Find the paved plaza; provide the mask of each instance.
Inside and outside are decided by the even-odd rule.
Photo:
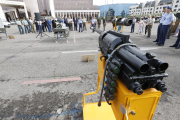
[[[44,32],[51,37],[36,38],[37,33],[32,33],[20,35],[16,25],[12,25],[7,31],[8,35],[13,35],[16,39],[7,39],[9,40],[0,39],[0,120],[74,120],[83,120],[82,104],[83,96],[86,93],[96,91],[97,84],[98,48],[98,43],[99,33],[92,33],[88,24],[87,27],[88,30],[81,33],[71,31],[68,41],[64,40],[59,40],[55,42],[53,33]],[[130,34],[132,42],[134,43],[143,50],[157,54],[158,58],[169,63],[169,69],[166,71],[170,76],[164,79],[168,89],[167,92],[163,93],[155,113],[153,120],[179,120],[180,112],[179,113],[180,105],[179,97],[180,87],[180,66],[179,62],[180,58],[180,50],[168,47],[174,44],[177,38],[172,36],[171,38],[166,40],[165,46],[161,47],[158,46],[153,42],[156,38],[158,24],[155,23],[152,29],[152,34],[151,38],[147,38],[143,35],[139,35],[134,33],[130,33],[130,27],[124,27],[124,33]],[[81,62],[82,55],[87,55],[92,54],[96,55],[95,61],[85,62]],[[100,92],[98,94],[86,97],[86,102],[96,102],[99,100]],[[110,23],[106,25],[106,30],[112,29],[112,24]],[[135,32],[139,31],[137,23]],[[43,84],[37,81],[42,80]],[[60,80],[64,80],[64,82],[59,82]],[[72,77],[72,81],[68,80]],[[103,28],[101,24],[101,31]],[[51,83],[47,83],[48,80]],[[35,82],[38,83],[31,84]]]

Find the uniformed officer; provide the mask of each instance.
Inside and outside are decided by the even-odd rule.
[[[51,29],[52,22],[50,18],[48,18],[47,23],[49,31],[50,32],[52,32],[52,27]]]
[[[168,33],[170,28],[171,28],[174,20],[174,14],[170,11],[172,11],[172,7],[168,6],[167,9],[167,14],[164,21],[162,23],[162,30],[161,30],[159,42],[156,44],[159,46],[164,46],[167,36]]]
[[[167,10],[167,6],[164,6],[163,8],[163,12],[161,18],[160,23],[158,27],[157,34],[157,39],[154,41],[152,42],[159,42],[160,36],[160,31],[162,28],[162,24],[166,17],[167,13],[166,14]]]

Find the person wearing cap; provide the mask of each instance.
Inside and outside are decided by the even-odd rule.
[[[27,20],[29,29],[28,32],[29,34],[31,31],[31,24],[28,18]]]
[[[131,32],[129,33],[133,33],[134,32],[136,20],[134,16],[133,21],[131,28]]]
[[[19,29],[20,34],[24,34],[24,30],[22,26],[22,24],[19,20],[19,18],[17,18],[16,23]]]
[[[176,49],[180,49],[180,27],[179,30],[178,38],[174,45],[170,46],[171,47],[175,47]]]
[[[167,14],[164,21],[162,23],[162,30],[161,30],[159,42],[156,44],[159,46],[164,46],[167,36],[168,33],[170,28],[171,28],[174,20],[174,14],[170,11],[172,11],[172,7],[168,6],[167,9]]]
[[[93,28],[95,27],[95,21],[93,17],[92,16],[91,25]],[[94,34],[94,28],[92,31]]]
[[[161,18],[160,23],[157,30],[157,39],[154,41],[152,42],[159,42],[160,36],[160,32],[162,28],[162,24],[166,17],[167,13],[166,14],[167,10],[167,6],[164,6],[163,8],[163,12]]]

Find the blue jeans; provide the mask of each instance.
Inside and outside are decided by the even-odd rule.
[[[25,33],[27,34],[29,30],[28,31],[28,26],[26,25],[24,25]]]
[[[31,32],[31,25],[28,25],[29,29],[28,33],[29,32]]]
[[[42,31],[42,25],[38,25],[39,27],[39,33],[43,32]]]
[[[20,34],[24,34],[24,30],[22,26],[18,25],[19,30]]]
[[[134,32],[135,24],[134,22],[131,27],[131,32]]]
[[[118,27],[118,31],[121,31],[122,26],[120,24]]]
[[[160,37],[159,43],[163,45],[164,45],[167,37],[168,31],[169,33],[170,25],[162,25],[162,29],[160,35],[159,39]]]
[[[157,36],[156,42],[157,41],[158,43],[160,39],[160,35],[162,27],[162,23],[160,23],[158,27]]]
[[[82,23],[80,23],[79,26],[79,33],[81,29],[81,32],[83,32],[82,25]]]
[[[95,24],[92,24],[93,29],[95,26]],[[94,33],[94,28],[93,31]]]
[[[50,24],[48,24],[49,33],[50,32],[52,32],[52,29]]]

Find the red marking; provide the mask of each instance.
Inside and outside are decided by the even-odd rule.
[[[50,83],[57,82],[70,81],[74,81],[81,80],[81,77],[76,77],[74,78],[67,78],[59,79],[45,80],[38,80],[30,81],[26,81],[22,83],[23,85],[28,84],[37,84]]]

